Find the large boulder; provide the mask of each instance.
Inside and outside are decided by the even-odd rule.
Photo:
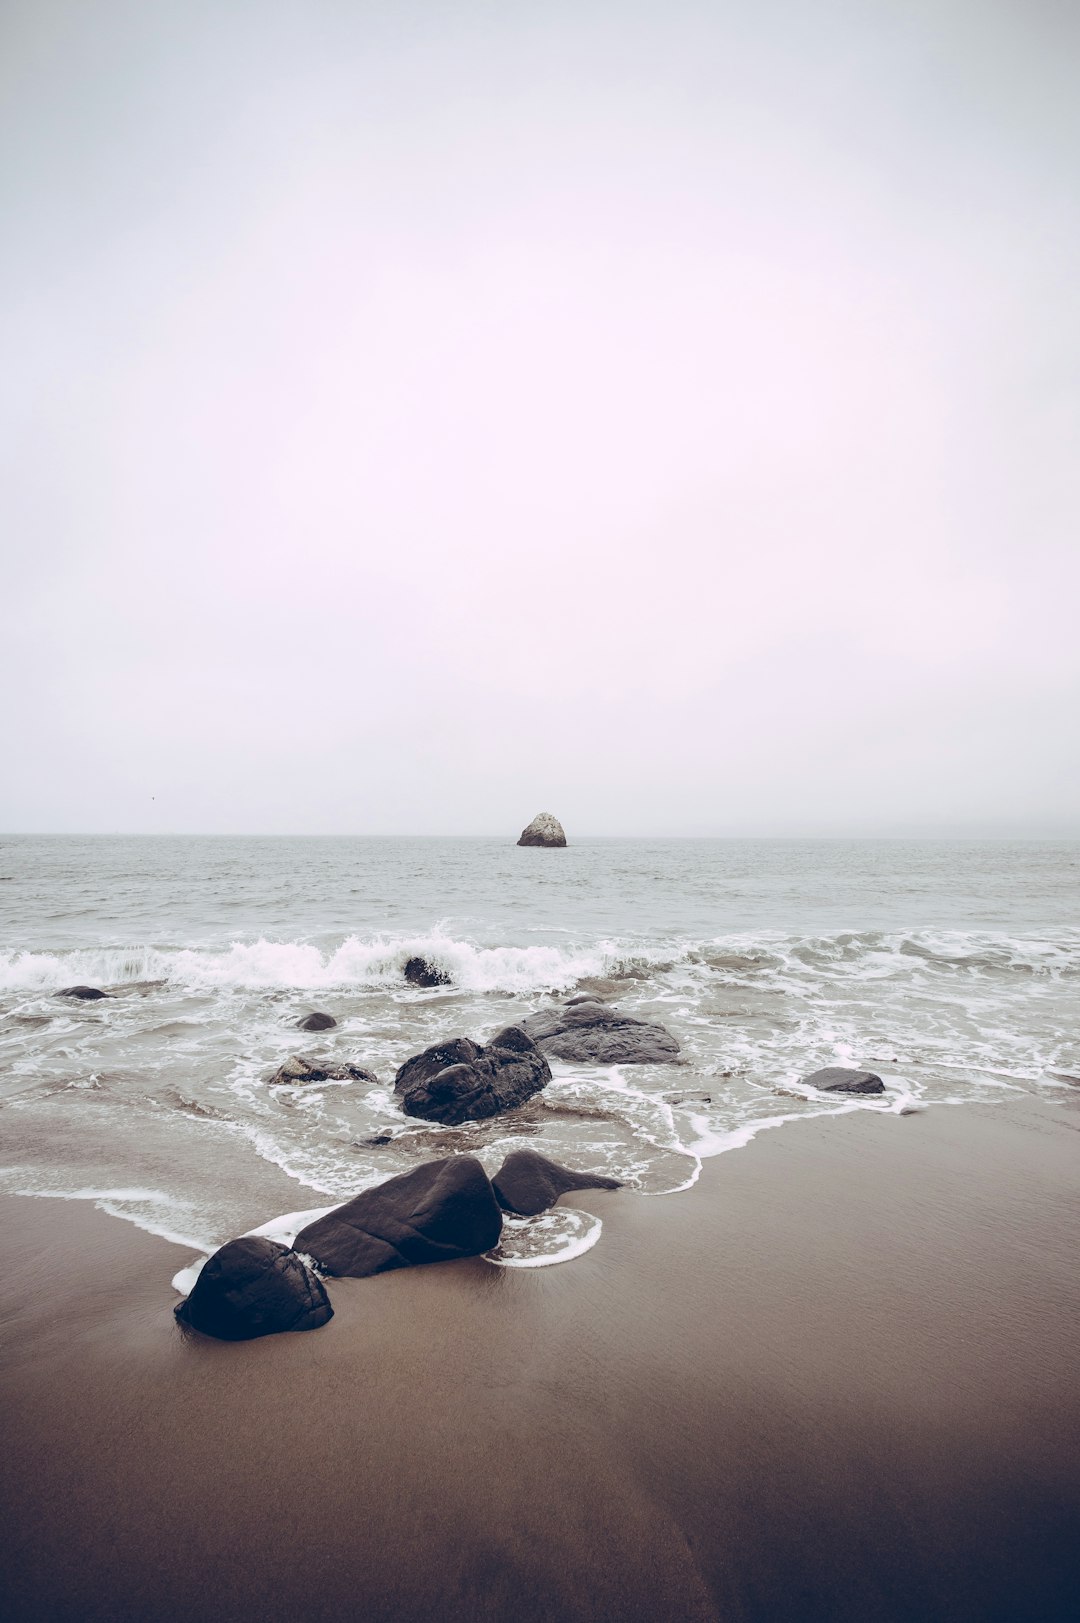
[[[545,1054],[551,1057],[582,1063],[613,1064],[670,1063],[678,1059],[680,1050],[678,1040],[662,1026],[621,1012],[614,1006],[589,998],[575,998],[560,1007],[530,1015],[521,1022],[521,1027]]]
[[[565,847],[567,843],[564,831],[558,820],[550,813],[542,812],[537,814],[522,832],[517,842],[517,846]]]
[[[451,985],[451,977],[442,969],[420,956],[413,956],[406,961],[403,972],[406,983],[423,988]]]
[[[106,998],[110,995],[97,988],[84,985],[78,985],[60,990],[56,995],[83,1001],[90,1001]]]
[[[882,1079],[874,1073],[847,1067],[827,1067],[803,1078],[803,1083],[824,1091],[869,1095],[884,1094],[885,1088]]]
[[[337,1023],[335,1018],[322,1011],[313,1011],[297,1022],[298,1029],[309,1032],[318,1032],[336,1027]]]
[[[524,1149],[510,1153],[491,1181],[498,1202],[504,1209],[520,1215],[533,1216],[555,1204],[561,1195],[570,1191],[592,1189],[617,1189],[622,1186],[618,1180],[596,1173],[577,1173],[532,1150]]]
[[[245,1236],[223,1245],[204,1265],[188,1298],[175,1309],[177,1319],[206,1335],[237,1342],[283,1331],[303,1331],[321,1327],[334,1313],[321,1280],[295,1253],[279,1243],[260,1236]]]
[[[296,1250],[306,1254],[330,1274],[361,1278],[402,1267],[478,1255],[495,1247],[502,1232],[502,1213],[482,1164],[473,1156],[453,1156],[418,1167],[368,1190],[299,1231],[294,1242]]]
[[[430,1048],[406,1062],[397,1073],[393,1091],[402,1098],[402,1108],[407,1115],[451,1125],[485,1118],[521,1105],[543,1088],[552,1077],[546,1059],[520,1027],[511,1026],[498,1033],[485,1048],[462,1036]]]
[[[298,1054],[285,1061],[268,1080],[268,1086],[292,1086],[329,1081],[356,1081],[377,1084],[378,1078],[369,1071],[351,1064],[328,1061],[313,1060]]]

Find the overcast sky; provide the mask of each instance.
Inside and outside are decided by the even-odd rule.
[[[0,829],[82,831],[507,833],[546,807],[574,834],[1080,833],[1080,297],[1080,9],[1068,0],[555,1],[3,0],[0,10],[2,314],[0,385]]]

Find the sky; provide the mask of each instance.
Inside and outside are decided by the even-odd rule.
[[[392,0],[1,1],[0,46],[0,826],[4,831],[514,834],[541,808],[588,835],[1080,835],[1080,97],[1080,10],[1068,0],[622,0]]]

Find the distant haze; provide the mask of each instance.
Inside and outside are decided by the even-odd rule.
[[[507,834],[548,808],[575,834],[1080,833],[1080,318],[1080,8],[1053,0],[777,0],[600,4],[218,0],[7,0],[0,13],[2,352],[0,371],[0,829]]]

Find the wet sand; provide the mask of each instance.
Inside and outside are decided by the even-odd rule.
[[[330,1286],[337,1317],[323,1330],[232,1346],[182,1336],[173,1323],[170,1275],[190,1254],[82,1205],[16,1197],[0,1202],[6,1239],[0,1311],[2,1577],[7,1617],[20,1620],[448,1620],[452,1623],[731,1619],[756,1623],[1062,1619],[1075,1615],[1080,1566],[1080,1098],[938,1109],[902,1119],[855,1115],[785,1127],[707,1165],[696,1189],[661,1200],[606,1192],[570,1198],[604,1217],[601,1243],[575,1263],[530,1272],[456,1263]]]

